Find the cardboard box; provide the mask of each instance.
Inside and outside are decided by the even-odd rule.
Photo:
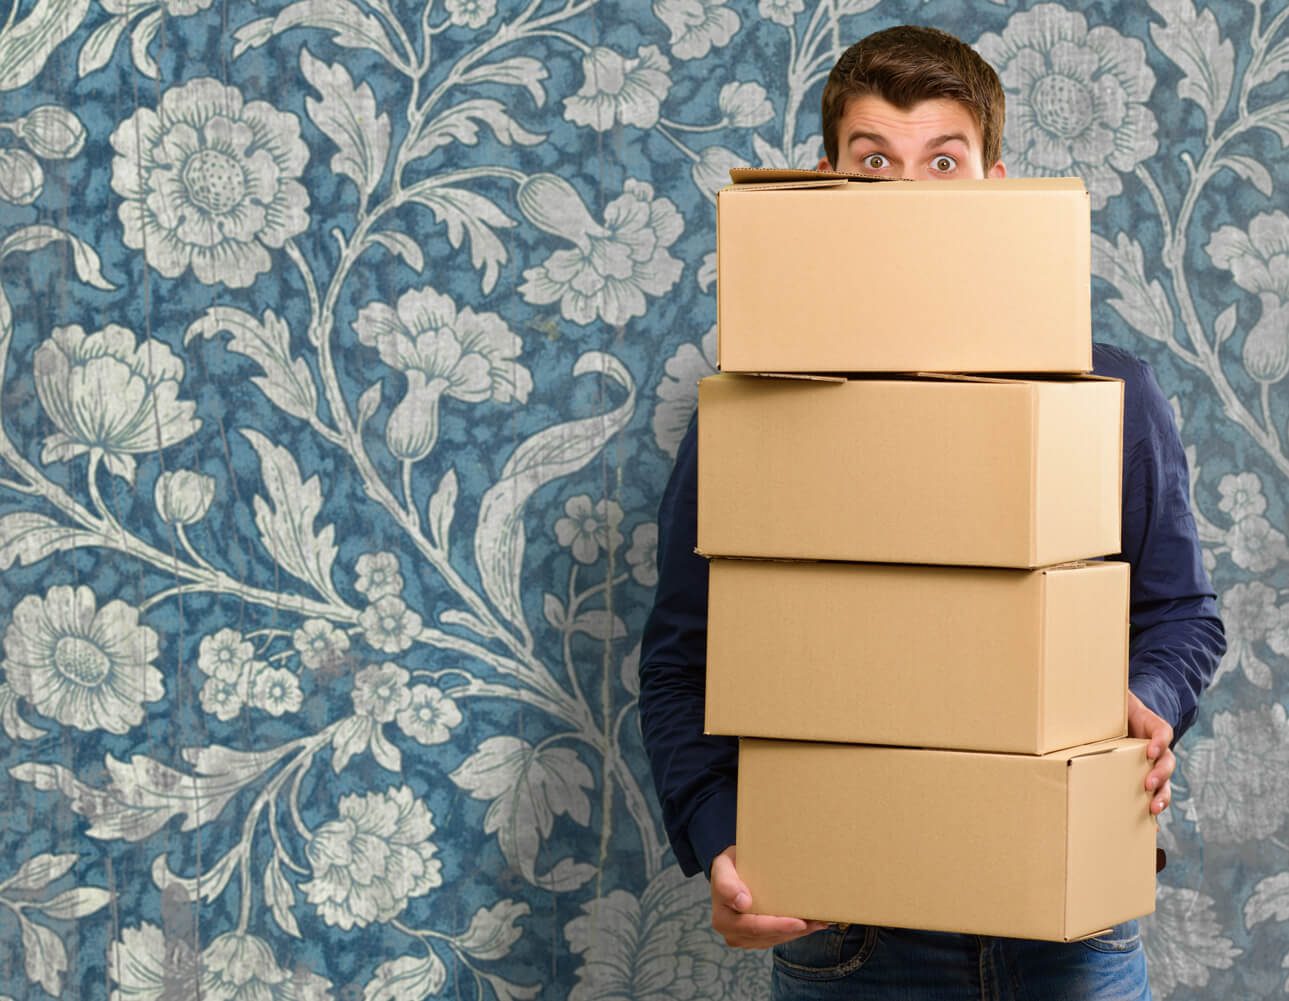
[[[1047,380],[892,378],[829,381],[717,374],[699,386],[698,550],[709,555],[1032,568],[1117,553],[1120,546],[1122,382],[1090,376],[1053,377]]]
[[[718,354],[721,371],[738,372],[948,371],[953,372],[1077,372],[1091,369],[1090,207],[1082,180],[1074,178],[849,183],[845,174],[752,171],[755,180],[773,182],[726,187],[718,195]]]
[[[1035,571],[893,565],[713,559],[710,565],[706,729],[717,734],[1036,754],[1126,735],[1129,574],[1127,563],[1069,564]]]
[[[1039,757],[746,739],[740,745],[737,840],[739,872],[751,892],[755,912],[822,920],[1053,940],[1080,939],[1154,910],[1157,829],[1144,790],[1146,741],[1126,739],[1084,746]]]

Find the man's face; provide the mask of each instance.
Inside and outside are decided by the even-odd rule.
[[[839,128],[838,163],[830,165],[826,158],[820,160],[819,168],[873,174],[913,180],[1002,178],[1007,174],[1003,162],[996,162],[986,173],[982,161],[982,136],[972,114],[960,103],[946,99],[926,100],[903,110],[874,94],[848,100]]]

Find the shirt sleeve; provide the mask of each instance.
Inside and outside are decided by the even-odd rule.
[[[1212,586],[1202,563],[1202,554],[1189,501],[1189,476],[1187,460],[1170,407],[1147,364],[1139,361],[1125,384],[1125,445],[1122,514],[1122,555],[1131,564],[1129,671],[1129,688],[1150,709],[1171,724],[1178,739],[1196,719],[1198,698],[1210,683],[1227,645]]]
[[[695,554],[697,518],[697,432],[694,418],[679,446],[676,464],[661,501],[658,520],[658,581],[653,606],[644,629],[641,653],[639,706],[643,739],[661,806],[666,831],[683,873],[709,872],[714,857],[735,841],[737,738],[704,734],[708,568],[706,560]]]

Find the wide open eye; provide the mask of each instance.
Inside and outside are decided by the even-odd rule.
[[[931,162],[932,169],[937,172],[944,173],[952,172],[958,165],[955,157],[945,154],[941,154],[934,157]]]
[[[888,160],[883,154],[877,153],[871,153],[863,158],[862,163],[866,169],[875,171],[884,169],[890,165]]]

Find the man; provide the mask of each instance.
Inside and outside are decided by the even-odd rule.
[[[1144,956],[1134,921],[1092,941],[1067,944],[848,926],[761,914],[735,867],[736,740],[703,735],[708,565],[693,552],[696,539],[696,423],[690,423],[659,513],[659,583],[642,646],[640,706],[643,732],[669,836],[683,871],[710,873],[713,925],[732,947],[775,948],[774,997],[787,999],[1032,999],[1038,1001],[1150,998]],[[1147,365],[1120,350],[1099,344],[1094,349],[1095,372],[1125,381],[1122,559],[1132,568],[1128,730],[1131,736],[1148,739],[1142,786],[1142,807],[1156,816],[1169,805],[1175,760],[1170,746],[1194,720],[1198,700],[1226,648],[1213,592],[1204,570],[1189,501],[1186,460],[1169,407]],[[826,155],[818,166],[907,179],[1002,178],[1003,91],[994,70],[961,41],[933,29],[904,26],[873,34],[846,51],[830,74],[821,100]],[[937,817],[930,799],[927,822],[952,822],[952,817]]]

